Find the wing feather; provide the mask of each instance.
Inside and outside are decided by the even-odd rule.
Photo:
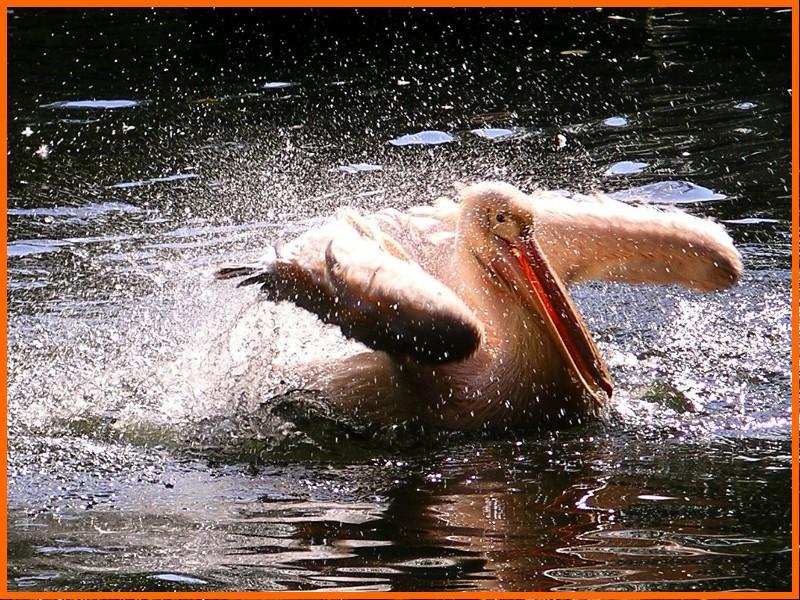
[[[215,274],[218,279],[244,278],[238,285],[259,285],[266,298],[273,301],[288,301],[315,314],[324,322],[338,325],[346,336],[359,341],[374,349],[398,355],[407,355],[420,362],[435,363],[457,361],[469,357],[481,343],[482,328],[474,314],[452,290],[414,262],[396,239],[376,229],[373,224],[348,212],[336,221],[301,236],[283,248],[280,257],[274,251],[259,265],[227,265],[219,268]]]

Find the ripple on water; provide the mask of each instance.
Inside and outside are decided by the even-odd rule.
[[[745,217],[747,218],[731,219],[721,219],[720,222],[732,225],[747,225],[770,224],[778,224],[784,222],[778,219],[755,217]]]
[[[427,130],[416,133],[404,135],[389,141],[390,144],[396,146],[421,145],[436,145],[448,143],[455,141],[454,137],[446,132],[433,130]]]
[[[502,128],[490,128],[481,128],[470,130],[470,133],[480,138],[491,140],[500,140],[510,138],[518,134],[521,130]]]
[[[661,553],[665,556],[685,556],[714,553],[730,554],[735,553],[749,554],[753,551],[740,547],[763,544],[765,540],[737,535],[722,535],[691,533],[653,529],[616,529],[601,531],[593,531],[578,535],[579,540],[626,540],[637,544],[621,546],[578,546],[561,549],[567,553],[600,553],[648,556]]]
[[[626,117],[616,116],[614,117],[610,117],[604,120],[603,119],[603,124],[609,127],[626,127],[629,123]]]
[[[291,87],[295,87],[297,84],[293,82],[277,81],[272,81],[270,82],[266,82],[262,87],[269,90],[279,90],[286,89]]]
[[[341,165],[336,168],[337,171],[348,174],[351,174],[382,171],[382,166],[368,163],[354,163],[350,164]]]
[[[633,569],[577,567],[578,568],[560,568],[545,570],[543,574],[559,581],[570,582],[583,582],[594,581],[601,583],[628,578],[641,572]]]
[[[467,569],[469,563],[474,562],[476,559],[472,557],[422,557],[396,562],[392,565],[406,571],[411,571],[418,575],[424,574],[429,577],[444,577]]]
[[[359,566],[357,567],[338,567],[336,572],[347,573],[372,575],[394,575],[403,574],[402,570],[386,566]]]
[[[7,257],[21,257],[48,253],[57,252],[63,248],[72,244],[61,240],[35,239],[25,239],[21,240],[16,240],[12,241],[7,244]]]
[[[606,176],[610,176],[634,174],[640,173],[648,167],[648,163],[632,161],[620,161],[609,166],[604,173]]]
[[[140,208],[123,202],[102,202],[100,203],[91,203],[75,206],[36,207],[30,208],[11,208],[6,212],[10,216],[14,216],[34,218],[40,217],[61,218],[81,221],[88,220],[111,213],[138,213],[145,212]]]
[[[269,510],[251,513],[251,518],[257,518],[258,522],[295,523],[322,522],[334,522],[342,524],[360,525],[382,519],[385,508],[368,503],[337,503],[303,502],[281,503],[277,502],[269,505]]]
[[[135,100],[81,100],[59,101],[41,105],[41,108],[67,109],[110,110],[128,108],[139,106],[142,102]]]
[[[61,546],[57,547],[51,546],[34,546],[34,551],[41,554],[45,554],[49,555],[54,554],[108,554],[108,552],[94,547],[78,546]]]
[[[174,583],[186,585],[207,585],[209,582],[205,580],[190,576],[173,573],[158,573],[160,574],[151,575],[150,578],[171,583]]]
[[[180,173],[174,175],[138,180],[115,183],[108,187],[122,189],[146,186],[156,183],[177,181],[197,178],[199,175],[192,173]]]
[[[726,196],[699,185],[686,181],[663,181],[630,188],[608,194],[612,198],[622,201],[646,201],[659,204],[684,204],[723,200],[727,198]]]
[[[16,585],[22,588],[38,586],[43,582],[47,582],[57,580],[62,577],[62,573],[58,571],[41,571],[34,575],[29,575],[21,577],[15,577],[11,579]]]

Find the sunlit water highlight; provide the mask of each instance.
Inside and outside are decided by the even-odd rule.
[[[692,54],[692,43],[737,19],[699,21],[694,29],[675,16],[651,15],[649,24],[631,12],[649,40],[583,54],[573,40],[551,40],[552,54],[521,50],[515,66],[499,60],[482,69],[474,56],[464,57],[468,77],[452,75],[450,56],[412,74],[342,65],[315,78],[315,70],[262,72],[248,64],[212,85],[175,95],[164,80],[140,93],[103,94],[102,98],[143,98],[131,107],[71,100],[45,80],[19,84],[33,69],[21,62],[10,67],[9,308],[9,586],[15,590],[420,589],[690,590],[785,589],[789,574],[790,383],[788,105],[782,65],[766,50],[735,70]],[[717,294],[596,283],[576,288],[573,294],[611,367],[617,391],[607,420],[573,429],[485,437],[370,430],[351,424],[304,390],[297,363],[351,353],[359,347],[293,307],[259,302],[256,293],[213,282],[210,272],[218,262],[253,259],[265,245],[317,224],[338,205],[401,208],[452,193],[453,182],[503,178],[520,186],[615,192],[624,201],[634,196],[723,220],[743,253],[746,272],[739,286]],[[29,16],[19,10],[11,20],[11,47],[32,43],[20,30]],[[777,12],[750,28],[774,36],[785,25]],[[587,82],[614,76],[628,83],[599,90]],[[614,37],[630,20],[602,18]],[[635,163],[645,167],[604,175],[612,166]],[[728,42],[714,41],[703,48],[726,55]],[[166,36],[160,19],[147,17],[147,27]],[[754,90],[753,72],[767,83]]]

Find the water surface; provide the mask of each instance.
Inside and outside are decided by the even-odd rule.
[[[8,368],[8,580],[10,590],[97,590],[783,590],[790,586],[790,257],[790,13],[782,10],[718,11],[672,10],[352,11],[347,20],[361,35],[342,35],[335,11],[21,10],[9,11]],[[746,271],[739,286],[717,294],[594,283],[573,290],[617,382],[609,419],[562,431],[509,432],[491,437],[370,431],[348,426],[284,375],[294,360],[350,353],[354,345],[293,308],[256,302],[254,295],[211,280],[214,264],[255,258],[266,243],[298,234],[340,205],[401,208],[453,193],[453,184],[491,178],[534,187],[642,198],[724,222],[743,255]]]

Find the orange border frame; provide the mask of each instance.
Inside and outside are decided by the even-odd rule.
[[[707,600],[741,598],[784,599],[800,597],[799,567],[800,559],[799,526],[800,491],[798,465],[800,429],[798,403],[800,388],[798,368],[799,350],[798,274],[800,245],[798,230],[800,223],[798,188],[800,181],[800,156],[798,148],[798,72],[800,61],[798,0],[703,0],[699,2],[652,0],[595,0],[516,0],[495,2],[490,0],[418,0],[407,2],[392,0],[346,0],[285,2],[265,0],[150,0],[3,0],[2,27],[0,34],[0,70],[3,91],[7,92],[7,9],[38,7],[184,7],[281,7],[290,8],[313,7],[542,7],[561,6],[574,8],[585,7],[633,8],[706,7],[792,8],[792,406],[792,589],[782,592],[493,592],[406,593],[402,592],[375,593],[367,592],[147,592],[7,592],[7,518],[0,519],[0,598],[41,599],[149,599],[226,600],[290,598],[392,598],[413,599],[459,598],[468,599],[536,598],[568,599],[629,598],[654,599],[671,598]],[[0,485],[0,514],[7,515],[6,368],[0,371],[0,419],[4,425],[0,435]],[[7,271],[3,267],[0,271],[0,317],[3,326],[0,338],[0,362],[7,364]],[[0,230],[7,233],[7,160],[0,163],[0,183],[2,187]],[[1,149],[7,157],[7,93],[0,101],[0,120],[3,130]],[[0,251],[3,266],[7,265],[7,245],[1,244]]]

